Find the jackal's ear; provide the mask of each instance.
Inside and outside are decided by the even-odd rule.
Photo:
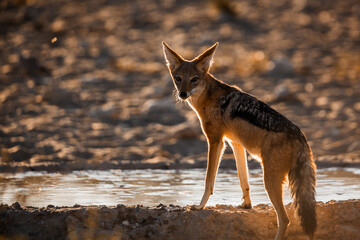
[[[219,44],[217,41],[213,46],[208,49],[197,57],[196,56],[195,60],[198,64],[198,67],[206,73],[208,72],[213,62],[213,56],[217,47]]]
[[[167,65],[171,71],[172,71],[184,61],[184,59],[172,49],[164,42],[162,42],[164,55],[167,63]]]

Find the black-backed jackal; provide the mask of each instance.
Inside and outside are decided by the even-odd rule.
[[[316,228],[315,193],[316,178],[315,174],[316,168],[312,157],[312,153],[304,134],[298,127],[282,115],[263,102],[235,87],[226,84],[218,80],[209,73],[209,69],[212,63],[213,56],[218,43],[215,44],[196,58],[190,61],[183,58],[163,41],[163,49],[168,68],[178,94],[179,98],[187,102],[196,113],[200,121],[203,132],[206,136],[209,148],[205,185],[205,190],[200,205],[193,206],[196,210],[204,208],[210,196],[213,192],[215,180],[221,156],[224,150],[225,140],[232,147],[235,157],[239,177],[243,194],[243,208],[251,208],[250,191],[248,180],[248,175],[246,155],[246,150],[252,155],[261,160],[264,176],[264,184],[268,195],[277,213],[278,229],[275,239],[283,239],[289,220],[283,204],[282,196],[283,184],[288,176],[291,191],[303,229],[310,239],[314,239],[314,233]]]

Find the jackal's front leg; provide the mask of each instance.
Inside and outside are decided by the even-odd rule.
[[[224,147],[224,142],[221,140],[216,141],[212,141],[208,140],[209,147],[207,169],[205,183],[205,189],[200,205],[196,205],[192,207],[196,209],[200,209],[204,208],[210,196],[213,192],[215,180],[219,165],[221,155],[223,151]]]
[[[243,200],[242,207],[245,208],[250,208],[252,207],[250,197],[250,189],[248,179],[248,171],[246,155],[246,151],[242,145],[234,143],[230,143],[234,153],[239,179],[243,194]]]

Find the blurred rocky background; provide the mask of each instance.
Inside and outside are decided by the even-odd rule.
[[[75,168],[137,166],[157,166],[168,167],[184,164],[195,165],[206,160],[207,146],[196,116],[186,104],[178,103],[173,96],[173,85],[163,59],[161,41],[165,41],[186,58],[193,58],[215,42],[220,42],[211,72],[218,78],[228,83],[236,85],[266,102],[302,128],[306,134],[318,163],[332,163],[343,166],[360,163],[360,4],[358,0],[227,0],[200,1],[150,0],[87,0],[1,0],[0,8],[0,169],[19,166],[32,168]],[[232,159],[232,152],[227,149],[224,159]]]

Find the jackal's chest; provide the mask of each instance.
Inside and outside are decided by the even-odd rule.
[[[221,113],[221,109],[217,106],[213,104],[204,103],[200,104],[196,104],[196,105],[190,102],[188,102],[193,111],[197,114],[198,117],[201,122],[213,122],[221,120],[222,115]]]
[[[190,104],[191,107],[197,115],[199,120],[204,134],[208,137],[218,137],[220,138],[223,134],[223,126],[220,111],[218,108],[210,106],[203,106],[201,107],[197,106],[196,108],[192,105]]]

